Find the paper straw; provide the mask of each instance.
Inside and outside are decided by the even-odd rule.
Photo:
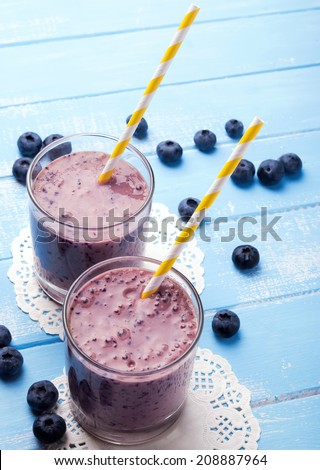
[[[179,49],[191,26],[200,8],[197,6],[192,4],[185,15],[162,59],[147,87],[118,142],[110,156],[107,163],[97,181],[101,184],[107,183],[110,178],[119,159],[123,153],[140,122],[154,95]]]
[[[213,203],[222,189],[223,186],[237,167],[249,145],[257,135],[264,124],[262,120],[256,117],[252,122],[222,168],[220,172],[206,194],[201,201],[184,229],[176,239],[165,259],[158,268],[144,290],[141,296],[143,298],[147,298],[157,291],[166,275],[170,270],[184,248],[184,244],[188,242],[192,237],[194,233],[205,216],[205,212]]]

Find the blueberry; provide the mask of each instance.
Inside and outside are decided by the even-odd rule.
[[[29,405],[33,410],[37,412],[41,412],[49,410],[55,405],[58,399],[58,391],[54,384],[47,380],[44,380],[33,383],[30,387],[27,394],[27,401]]]
[[[27,157],[21,157],[23,158],[18,158],[14,163],[12,169],[12,173],[16,180],[21,183],[24,184],[26,183],[26,177],[29,167],[32,162],[32,159]]]
[[[255,174],[255,167],[253,163],[245,159],[242,159],[235,170],[231,176],[231,177],[233,181],[239,184],[244,184],[252,182]]]
[[[145,138],[147,134],[148,128],[148,124],[146,120],[142,117],[133,135],[135,137],[141,139]],[[127,125],[132,115],[129,115],[126,120]]]
[[[23,357],[20,352],[16,349],[7,345],[6,347],[0,349],[0,376],[5,378],[15,376],[21,370],[23,363]]]
[[[179,214],[184,222],[187,222],[190,218],[201,201],[196,198],[190,198],[192,197],[184,199],[179,203],[178,210]]]
[[[209,130],[202,130],[195,133],[194,138],[194,142],[196,146],[200,151],[204,152],[208,152],[212,151],[216,143],[216,135],[212,132]]]
[[[54,160],[64,155],[69,154],[72,152],[72,147],[71,142],[64,142],[59,145],[49,151],[48,150],[47,156],[52,160]],[[59,134],[52,134],[50,135],[44,139],[43,143],[43,147],[45,147],[48,145],[61,138],[63,138],[63,136]]]
[[[294,175],[300,172],[302,168],[302,162],[299,156],[293,153],[289,153],[282,155],[279,159],[283,164],[285,172],[288,175]]]
[[[24,157],[28,157],[32,158],[35,157],[40,150],[42,146],[42,141],[39,135],[33,132],[26,132],[19,137],[17,142],[18,148],[20,152]]]
[[[2,348],[9,345],[12,339],[11,333],[7,327],[3,325],[0,325],[0,348]]]
[[[259,263],[260,257],[258,250],[254,247],[250,245],[240,245],[233,250],[232,256],[232,260],[238,269],[247,269],[254,268]]]
[[[60,416],[55,413],[46,413],[41,415],[34,421],[33,426],[33,432],[36,438],[41,441],[48,444],[55,442],[62,438],[66,431],[66,423],[64,419]]]
[[[230,138],[236,139],[242,137],[244,128],[243,124],[241,121],[234,119],[230,119],[230,120],[226,122],[225,127],[226,132]]]
[[[283,177],[285,172],[283,163],[279,160],[267,159],[261,163],[257,171],[257,175],[259,179],[262,184],[267,186],[271,186],[275,185],[280,182]]]
[[[232,311],[225,309],[216,313],[212,321],[212,328],[215,334],[220,337],[229,338],[236,334],[240,327],[240,320],[238,316]]]
[[[159,143],[156,149],[157,154],[160,160],[164,163],[173,165],[178,163],[182,157],[183,151],[182,147],[177,143],[173,141],[168,140]]]

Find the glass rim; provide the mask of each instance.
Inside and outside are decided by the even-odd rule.
[[[180,356],[173,361],[159,368],[146,371],[125,371],[106,366],[101,364],[90,357],[85,353],[81,349],[74,340],[70,332],[67,319],[67,311],[68,303],[73,292],[84,277],[96,270],[109,263],[124,261],[142,261],[151,262],[155,264],[160,265],[162,262],[156,259],[142,256],[121,256],[123,257],[110,258],[94,265],[82,273],[72,284],[68,291],[63,304],[62,314],[63,326],[66,336],[79,355],[95,367],[105,372],[108,372],[112,374],[122,375],[128,377],[142,377],[151,376],[164,371],[168,370],[182,361],[185,357],[189,355],[196,346],[202,332],[204,323],[204,312],[202,303],[199,295],[196,289],[191,282],[185,275],[175,268],[171,267],[169,274],[171,271],[184,281],[190,289],[194,295],[199,314],[198,319],[198,326],[196,335],[188,349]],[[193,305],[195,304],[191,298]]]
[[[39,203],[34,196],[32,185],[32,173],[38,162],[48,151],[60,144],[70,139],[80,137],[99,137],[112,140],[118,142],[119,138],[111,135],[98,133],[76,133],[56,140],[39,151],[39,152],[34,158],[28,169],[26,180],[27,191],[29,197],[35,206],[46,216],[57,223],[69,227],[73,227],[66,221],[62,221],[45,210]],[[154,174],[151,165],[147,159],[136,147],[129,143],[126,147],[138,156],[142,161],[144,163],[150,178],[150,182],[148,196],[146,200],[140,208],[135,213],[130,215],[119,222],[115,223],[112,225],[88,227],[80,225],[75,226],[79,229],[88,230],[100,230],[107,229],[123,225],[136,217],[145,209],[152,199],[154,193],[155,183]]]

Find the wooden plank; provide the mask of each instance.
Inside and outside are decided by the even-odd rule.
[[[258,420],[261,428],[261,437],[258,446],[259,449],[278,450],[286,450],[290,449],[301,450],[319,450],[319,432],[320,410],[320,395],[316,396],[295,400],[255,409],[254,413]]]
[[[319,374],[317,365],[320,359],[320,351],[318,345],[319,337],[313,333],[319,329],[319,294],[288,297],[271,301],[258,302],[253,305],[241,305],[233,306],[232,310],[238,314],[241,323],[239,333],[230,339],[219,339],[213,334],[211,325],[213,316],[217,311],[206,311],[205,323],[200,342],[200,347],[206,347],[229,361],[239,381],[251,391],[252,401],[262,400],[276,401],[276,398],[285,400],[287,395],[294,392],[301,392],[319,386]],[[212,289],[211,293],[212,299],[218,290]]]
[[[304,69],[281,72],[176,86],[162,87],[159,91],[146,115],[149,125],[148,139],[140,140],[133,138],[132,143],[149,157],[155,154],[156,145],[163,140],[172,139],[180,143],[184,149],[194,149],[193,136],[198,129],[210,128],[217,134],[217,149],[223,144],[235,145],[227,136],[224,129],[225,122],[232,117],[242,120],[247,127],[255,114],[260,116],[266,123],[258,138],[298,133],[294,148],[286,144],[286,139],[279,141],[279,151],[295,151],[302,133],[311,129],[320,129],[320,96],[317,92],[319,72],[319,67]],[[19,156],[16,144],[18,136],[29,129],[39,133],[43,139],[51,133],[71,134],[79,132],[99,132],[117,135],[121,134],[126,117],[134,108],[139,97],[139,90],[119,94],[73,100],[64,100],[0,110],[0,140],[3,148],[0,157],[0,176],[11,174],[12,163]],[[309,144],[302,148],[301,157],[306,152],[309,158],[316,159],[315,144]],[[216,152],[208,156],[196,152],[202,160],[214,165]],[[256,93],[254,104],[247,105],[252,93]],[[256,157],[260,160],[269,157],[269,151]],[[180,167],[175,171],[181,171]]]
[[[278,214],[274,213],[265,217],[265,223],[260,217],[256,216],[256,225],[249,223],[243,227],[243,235],[237,221],[231,220],[227,223],[222,223],[215,232],[212,227],[208,227],[207,234],[211,240],[200,245],[206,255],[203,264],[205,270],[206,282],[205,289],[202,295],[205,308],[213,305],[219,307],[286,296],[296,293],[309,292],[319,289],[320,267],[319,263],[320,249],[318,229],[319,222],[318,208],[306,208]],[[260,251],[260,262],[257,267],[247,272],[238,270],[233,264],[231,259],[233,251],[236,246],[250,242]],[[264,232],[264,226],[274,223],[274,234]],[[252,236],[257,236],[256,240],[248,240]]]
[[[24,2],[16,0],[8,2],[2,2],[0,8],[0,44],[7,45],[25,42],[52,40],[63,37],[70,38],[82,36],[114,33],[124,31],[132,31],[149,28],[157,28],[167,25],[177,25],[185,11],[186,3],[180,1],[162,0],[161,5],[154,0],[138,0],[134,2],[126,2],[125,7],[121,4],[103,0],[92,0],[87,6],[83,5],[80,9],[77,0],[47,2],[39,2],[35,0]],[[201,11],[197,21],[201,22],[226,20],[236,18],[255,15],[267,15],[289,11],[317,8],[319,4],[317,0],[305,0],[302,5],[300,0],[293,0],[289,3],[277,0],[260,1],[252,0],[232,0],[214,3],[210,0],[201,0]]]
[[[7,91],[0,98],[0,107],[25,103],[114,92],[125,89],[144,88],[146,85],[172,36],[172,30],[164,29],[155,33],[151,30],[138,32],[133,35],[126,33],[119,35],[50,43],[36,44],[26,48],[25,46],[0,49],[0,61],[4,65],[4,73],[0,75],[0,88]],[[275,16],[269,22],[262,17],[244,19],[227,27],[224,23],[196,24],[172,67],[162,83],[177,83],[217,78],[304,66],[320,62],[319,50],[313,46],[318,37],[320,14],[320,9],[317,11]],[[286,32],[290,26],[292,32],[288,42]],[[307,29],[301,28],[301,24],[309,24]],[[272,42],[265,41],[265,37],[272,37]],[[20,79],[23,70],[23,80]]]

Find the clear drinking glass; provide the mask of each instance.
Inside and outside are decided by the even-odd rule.
[[[83,214],[83,219],[77,220],[59,218],[52,215],[47,207],[42,207],[38,201],[34,189],[36,179],[41,170],[48,167],[53,160],[55,164],[60,157],[77,152],[102,152],[109,155],[118,141],[116,137],[100,134],[83,133],[70,136],[57,140],[40,151],[33,161],[29,169],[27,177],[27,186],[29,197],[29,209],[32,240],[34,253],[35,271],[39,283],[45,292],[57,302],[62,303],[70,286],[80,274],[93,265],[101,261],[112,257],[143,254],[144,244],[139,235],[142,229],[141,221],[150,214],[154,185],[154,179],[151,166],[141,152],[131,145],[128,145],[122,159],[137,170],[146,182],[148,190],[145,199],[141,200],[141,205],[134,214],[126,215],[114,222],[102,220],[97,217],[97,223],[91,226],[82,222],[88,214]],[[91,197],[90,204],[95,205],[94,193]]]
[[[174,423],[182,410],[188,389],[198,342],[203,326],[203,308],[196,290],[189,280],[176,269],[171,269],[168,275],[191,299],[197,322],[196,334],[187,350],[171,362],[159,368],[145,371],[127,371],[119,370],[103,365],[90,357],[81,350],[72,335],[69,322],[73,301],[91,279],[97,284],[96,276],[108,275],[108,271],[116,269],[137,268],[154,272],[161,262],[150,258],[134,256],[111,259],[100,263],[87,270],[77,279],[68,292],[63,309],[63,319],[66,341],[66,363],[73,414],[82,427],[94,436],[109,442],[126,445],[141,443],[153,438],[161,433]],[[94,312],[96,301],[89,304],[93,323],[95,318]],[[112,291],[112,278],[109,285]],[[94,297],[97,301],[98,292]],[[138,315],[135,310],[132,315]],[[152,337],[152,331],[147,333]]]

